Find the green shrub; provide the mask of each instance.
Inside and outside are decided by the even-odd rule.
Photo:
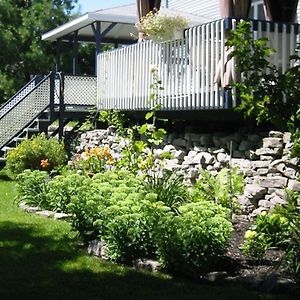
[[[258,257],[262,259],[267,250],[275,247],[284,251],[283,257],[280,264],[287,270],[294,274],[297,280],[300,280],[300,214],[298,202],[300,197],[299,193],[289,191],[288,194],[287,204],[283,206],[277,206],[272,214],[262,213],[261,215],[257,216],[251,228],[246,232],[244,244],[241,247],[244,252],[251,257],[257,259]]]
[[[207,271],[214,268],[218,262],[218,260],[225,252],[230,239],[231,233],[233,229],[231,224],[228,220],[229,211],[221,206],[208,201],[201,201],[187,204],[178,207],[179,215],[174,215],[173,213],[167,212],[161,220],[159,225],[160,231],[158,237],[158,250],[159,256],[168,269],[181,273],[190,274]]]
[[[43,134],[30,138],[26,140],[21,143],[14,149],[9,152],[7,156],[7,162],[6,164],[9,171],[16,175],[20,173],[26,169],[50,171],[57,166],[65,164],[67,159],[63,143],[54,138],[48,138]]]
[[[172,210],[172,211],[177,212],[177,208],[182,204],[189,201],[191,197],[187,186],[183,182],[183,177],[176,174],[176,173],[169,171],[164,171],[164,174],[156,174],[147,177],[146,189],[150,192],[157,194],[157,200],[162,202]]]
[[[51,208],[48,197],[48,193],[49,189],[48,185],[49,179],[50,181],[49,174],[45,171],[41,171],[35,170],[33,171],[29,170],[25,170],[24,172],[18,175],[16,179],[17,181],[18,201],[24,201],[27,205],[36,206],[41,207],[39,208],[47,209]]]
[[[242,194],[244,187],[244,181],[243,177],[236,168],[230,169],[223,168],[216,176],[211,175],[210,171],[203,171],[201,174],[201,178],[197,181],[195,185],[194,196],[195,199],[200,199],[209,200],[228,208],[233,212],[239,210],[239,204],[237,200],[237,197]]]
[[[73,197],[78,194],[78,190],[85,182],[86,176],[70,172],[63,175],[58,175],[53,178],[53,180],[49,181],[48,186],[48,192],[47,196],[51,209],[55,211],[62,212],[67,212],[67,207]]]

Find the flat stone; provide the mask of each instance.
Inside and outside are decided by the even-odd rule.
[[[267,168],[261,168],[256,170],[257,174],[257,175],[262,176],[267,175],[269,171],[269,169]]]
[[[263,187],[259,185],[253,184],[247,184],[245,187],[244,193],[245,197],[247,197],[252,204],[257,205],[257,201],[264,198],[264,197],[267,192],[267,188]]]
[[[206,152],[199,152],[201,153],[197,153],[195,157],[193,158],[193,162],[194,164],[209,165],[214,163],[215,159],[210,153]]]
[[[271,205],[270,201],[266,200],[261,200],[258,202],[258,206],[260,207],[267,208],[271,208],[272,205]]]
[[[283,145],[283,140],[282,138],[272,137],[267,137],[269,138],[264,138],[263,141],[263,147],[261,148],[270,148],[272,149],[277,148],[281,148],[283,147],[282,143]]]
[[[293,191],[300,192],[300,183],[299,181],[290,179],[288,182],[288,189]]]
[[[260,160],[262,161],[266,161],[270,162],[275,158],[273,156],[267,155],[260,155]]]
[[[93,240],[89,242],[88,245],[87,251],[89,255],[91,255],[103,258],[103,259],[107,259],[107,249],[106,242],[97,240]]]
[[[258,208],[254,210],[251,214],[251,216],[255,217],[256,216],[261,214],[262,212],[268,210],[264,207],[258,207]]]
[[[185,156],[185,151],[181,150],[177,150],[179,151],[175,151],[173,155],[174,155],[174,158],[179,160],[183,160]]]
[[[231,163],[232,161],[232,166],[235,167],[235,166],[240,168],[243,169],[250,169],[251,167],[251,161],[246,159],[232,158]]]
[[[290,143],[291,142],[291,138],[292,134],[289,132],[285,132],[283,135],[283,143],[286,144]]]
[[[225,271],[214,271],[216,272],[211,272],[206,274],[204,277],[204,278],[210,282],[218,282],[222,281],[227,277],[229,276],[227,272]]]
[[[229,162],[230,158],[230,156],[228,154],[224,153],[220,152],[222,153],[218,153],[217,156],[217,161],[221,163],[225,163]]]
[[[41,210],[39,207],[27,206],[24,210],[29,213],[36,213]]]
[[[36,214],[40,216],[49,218],[53,217],[55,213],[52,211],[45,210],[41,211],[37,211]]]
[[[163,152],[171,152],[176,150],[176,148],[172,145],[168,144],[170,145],[165,145],[163,149]]]
[[[261,180],[260,184],[262,187],[269,188],[283,188],[287,187],[288,179],[284,177],[276,176],[272,176],[274,177],[262,177]]]
[[[275,196],[270,199],[270,202],[273,206],[277,205],[281,205],[286,204],[286,201],[285,200],[280,198],[281,197]]]
[[[71,216],[70,215],[65,213],[55,213],[54,215],[54,219],[60,220],[67,219]]]
[[[255,169],[262,168],[268,168],[270,164],[271,163],[267,161],[263,161],[257,160],[259,161],[252,161],[251,164],[251,168]]]
[[[269,133],[269,137],[274,138],[278,138],[282,139],[284,135],[282,132],[278,131],[270,131]]]
[[[260,148],[255,151],[255,153],[256,155],[261,156],[281,156],[283,152],[283,148]]]
[[[135,269],[141,270],[141,269],[153,272],[156,272],[160,270],[161,269],[161,265],[158,261],[147,259],[137,259],[133,261],[133,265]]]

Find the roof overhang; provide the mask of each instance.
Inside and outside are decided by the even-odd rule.
[[[51,41],[58,41],[56,40],[69,41],[73,36],[74,32],[77,32],[78,36],[78,41],[95,42],[95,37],[93,25],[96,22],[101,22],[101,32],[103,35],[101,41],[111,43],[115,42],[124,44],[133,43],[137,38],[138,32],[134,25],[138,22],[136,11],[136,5],[128,5],[114,8],[99,10],[95,12],[89,12],[52,30],[42,35],[42,40]],[[184,13],[174,10],[163,8],[161,8],[162,13],[172,15],[180,15],[185,17],[190,21],[191,25],[199,25],[210,21],[210,19],[195,15]]]

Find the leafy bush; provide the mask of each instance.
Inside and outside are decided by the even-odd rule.
[[[14,149],[9,152],[7,156],[7,167],[9,171],[16,175],[20,173],[26,169],[37,170],[51,171],[54,167],[65,164],[67,159],[63,143],[54,138],[48,138],[43,134],[30,138],[26,140],[21,143]]]
[[[98,120],[102,122],[109,126],[113,125],[114,126],[115,126],[118,133],[124,133],[125,129],[125,125],[128,120],[127,119],[125,114],[117,110],[110,110],[106,111],[100,111]]]
[[[282,266],[287,270],[293,273],[296,279],[300,280],[300,214],[298,202],[299,202],[300,194],[295,192],[290,191],[288,194],[287,204],[283,206],[277,206],[272,214],[263,213],[255,218],[254,223],[245,235],[245,241],[241,248],[245,253],[254,258],[258,257],[262,258],[266,251],[271,248],[276,247],[284,251],[283,258],[281,262]]]
[[[267,46],[268,40],[265,38],[254,40],[250,23],[242,21],[238,24],[237,29],[232,31],[226,46],[235,47],[231,54],[237,59],[237,68],[242,74],[240,81],[235,84],[238,94],[242,101],[237,109],[243,112],[245,117],[252,117],[256,119],[257,123],[269,122],[281,130],[289,130],[293,133],[299,129],[300,125],[299,103],[300,91],[300,67],[299,63],[300,59],[300,55],[293,55],[290,60],[295,62],[294,66],[290,68],[283,74],[281,70],[270,64],[269,58],[275,51]]]
[[[62,212],[67,212],[67,207],[73,197],[78,194],[79,188],[84,184],[87,177],[83,175],[81,175],[74,173],[70,172],[63,175],[58,175],[53,178],[53,180],[49,181],[48,186],[48,192],[47,196],[51,209],[55,211]]]
[[[40,171],[36,170],[32,171],[30,170],[26,170],[16,177],[17,183],[18,199],[20,202],[23,201],[28,205],[35,206],[42,208],[47,209],[51,208],[48,197],[48,193],[49,189],[48,185],[49,179],[50,181],[49,174],[45,171]]]
[[[195,199],[200,199],[209,200],[228,208],[232,211],[237,211],[239,208],[239,204],[237,201],[237,197],[243,192],[244,186],[244,181],[243,177],[236,168],[230,169],[223,168],[216,176],[211,175],[210,171],[203,171],[201,174],[201,178],[197,181],[195,185],[194,196]]]
[[[147,177],[146,189],[150,192],[157,194],[157,200],[162,202],[172,210],[172,211],[177,212],[178,207],[185,202],[189,201],[191,197],[187,186],[183,182],[183,178],[175,173],[170,171],[164,171],[163,174],[155,174]]]
[[[178,272],[188,274],[196,273],[200,271],[204,272],[214,268],[218,262],[218,260],[225,252],[230,239],[231,233],[233,229],[231,224],[228,220],[229,211],[221,206],[208,201],[200,201],[198,202],[185,204],[179,207],[179,216],[172,213],[166,213],[160,222],[159,226],[160,230],[158,242],[158,252],[161,259],[169,269]]]

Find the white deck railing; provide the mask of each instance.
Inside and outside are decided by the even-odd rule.
[[[103,109],[136,110],[145,110],[149,108],[148,100],[151,92],[149,87],[152,82],[151,67],[156,67],[164,89],[160,93],[159,97],[163,110],[193,110],[230,108],[236,105],[234,97],[232,101],[227,97],[224,89],[215,83],[215,77],[219,63],[220,71],[223,78],[226,55],[225,47],[227,30],[236,28],[237,21],[233,19],[223,19],[191,28],[185,31],[185,38],[181,40],[159,43],[155,43],[151,41],[136,44],[123,48],[104,53],[98,54],[97,94],[98,108]],[[270,45],[277,50],[272,59],[273,63],[285,71],[289,65],[289,56],[295,53],[296,39],[298,32],[298,25],[279,24],[262,21],[253,21],[254,38],[269,37]],[[235,78],[234,68],[231,75]]]

